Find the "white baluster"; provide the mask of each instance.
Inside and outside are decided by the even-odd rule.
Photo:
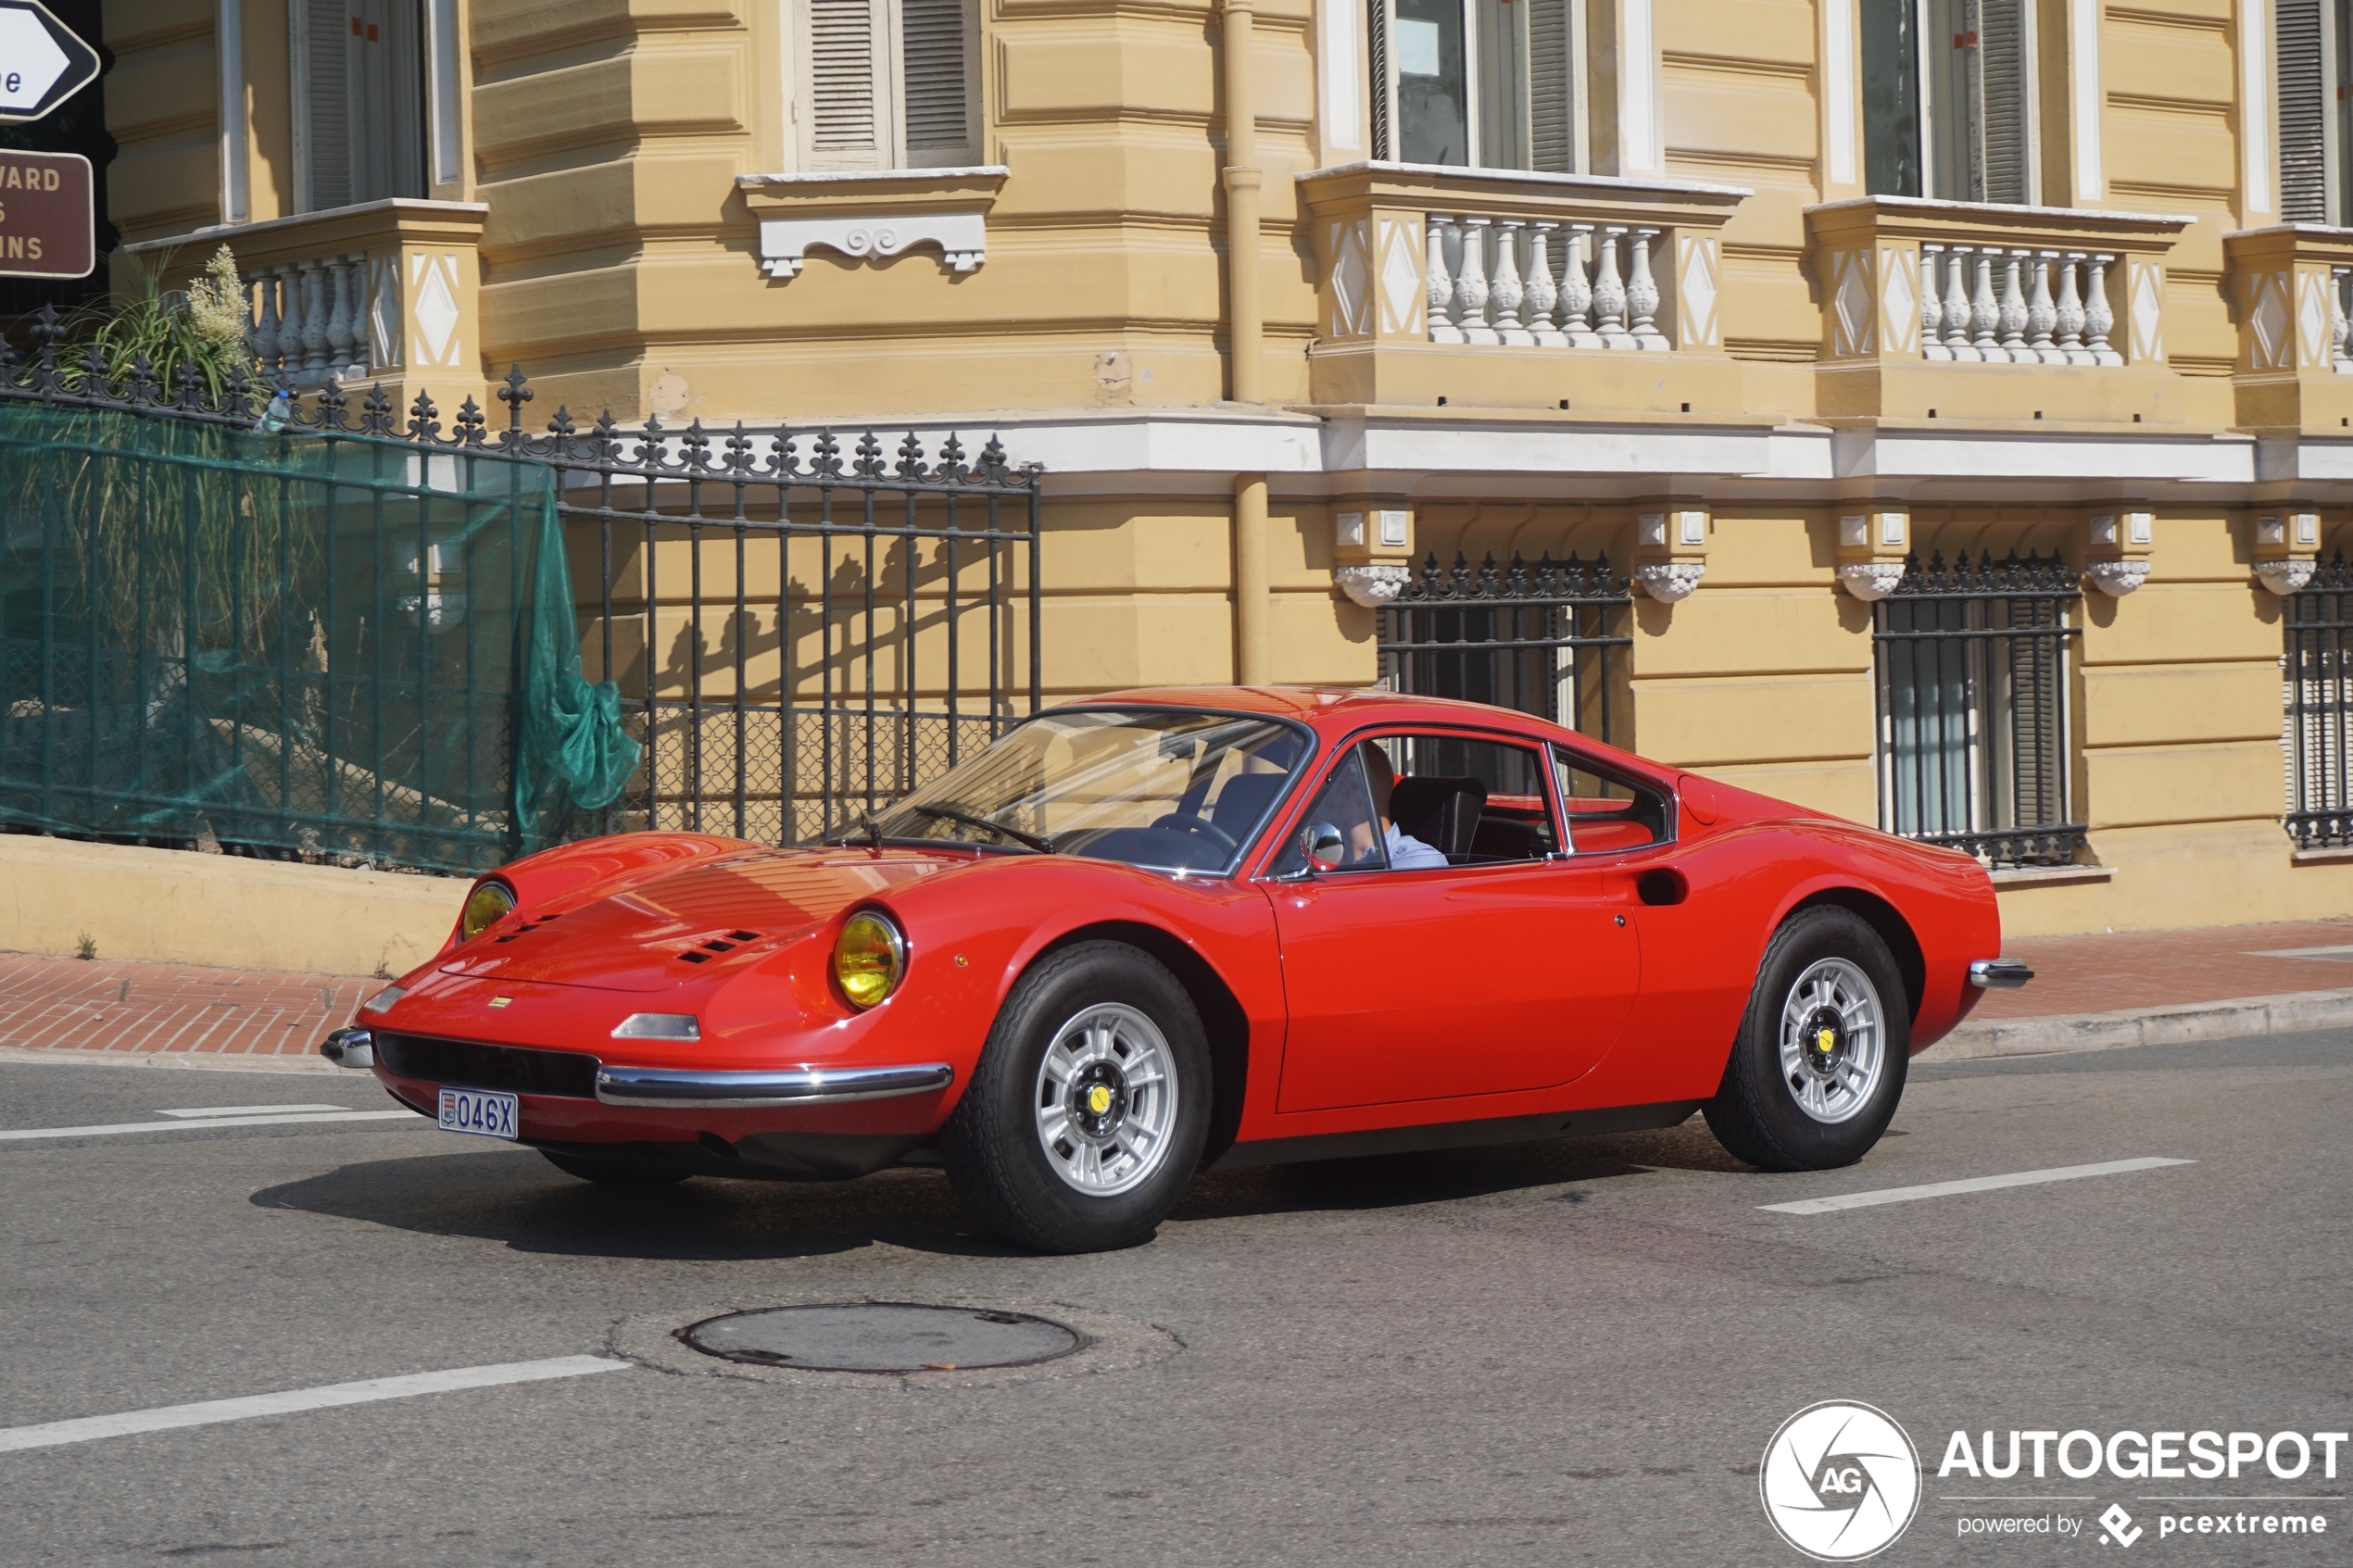
[[[1595,237],[1592,224],[1570,224],[1564,261],[1561,306],[1563,329],[1571,347],[1598,348],[1604,345],[1592,325],[1593,295],[1591,252]]]
[[[279,359],[278,341],[281,325],[279,303],[279,278],[275,270],[262,270],[255,276],[254,284],[258,293],[258,307],[254,327],[249,333],[251,348],[265,377],[275,380]]]
[[[1593,305],[1597,332],[1604,348],[1629,349],[1639,346],[1625,326],[1625,314],[1628,307],[1627,291],[1620,276],[1618,259],[1618,237],[1627,232],[1623,227],[1604,227],[1598,233],[1599,253],[1593,285]]]
[[[2116,257],[2103,254],[2091,257],[2085,305],[2087,347],[2096,363],[2105,366],[2121,366],[2123,358],[2110,345],[2109,336],[2114,325],[2114,312],[2108,295],[2107,270]]]
[[[1629,332],[1639,346],[1645,351],[1661,352],[1671,350],[1671,344],[1654,323],[1661,302],[1659,290],[1653,274],[1650,257],[1652,244],[1661,232],[1655,228],[1637,228],[1631,234],[1631,265],[1628,281],[1628,304],[1630,320]]]
[[[1970,304],[1968,292],[1967,270],[1970,246],[1956,246],[1951,249],[1943,313],[1944,337],[1952,360],[1976,363],[1982,357],[1970,342]]]
[[[1530,263],[1525,289],[1529,325],[1534,344],[1543,346],[1566,346],[1567,340],[1554,323],[1553,313],[1558,301],[1558,290],[1552,270],[1550,256],[1550,235],[1559,225],[1551,221],[1531,222]]]
[[[1461,344],[1465,339],[1452,318],[1453,284],[1444,261],[1444,237],[1453,221],[1448,215],[1429,214],[1427,222],[1427,270],[1426,289],[1428,337],[1432,343]]]
[[[1532,346],[1536,338],[1527,328],[1520,311],[1526,295],[1518,264],[1518,235],[1526,221],[1505,219],[1497,220],[1497,257],[1491,293],[1500,341],[1505,345]]]
[[[1940,295],[1944,247],[1940,245],[1923,244],[1920,248],[1919,288],[1920,309],[1920,340],[1923,358],[1932,361],[1949,361],[1953,356],[1942,340],[1943,307]]]
[[[348,264],[341,258],[333,258],[323,264],[332,302],[326,324],[328,345],[327,374],[340,380],[348,375],[353,355],[355,322]]]
[[[323,378],[327,366],[327,320],[321,264],[315,262],[298,263],[301,292],[303,295],[303,369],[306,381],[314,383]]]
[[[1999,303],[1999,330],[2001,349],[2005,358],[2013,362],[2032,362],[2034,357],[2026,347],[2024,334],[2028,313],[2026,302],[2020,287],[2021,258],[2031,253],[2013,249],[2004,257],[2003,282]]]
[[[2349,319],[2346,303],[2346,294],[2348,278],[2353,276],[2353,268],[2336,267],[2332,269],[2330,290],[2332,352],[2333,367],[2338,374],[2353,371],[2353,319]]]
[[[281,385],[291,386],[302,379],[306,349],[304,345],[304,302],[301,275],[295,267],[289,265],[277,269],[283,299],[278,342],[280,360],[279,378]]]
[[[2088,365],[2095,362],[2083,345],[2082,333],[2085,323],[2085,312],[2079,291],[2078,273],[2084,257],[2084,253],[2067,253],[2060,269],[2061,288],[2057,307],[2057,336],[2067,364]]]
[[[1487,308],[1490,295],[1486,270],[1486,237],[1491,220],[1466,217],[1462,221],[1463,236],[1455,290],[1458,320],[1466,344],[1492,345],[1502,341],[1493,327],[1488,324]]]
[[[2033,282],[2029,303],[2029,346],[2035,359],[2043,363],[2065,363],[2065,356],[2054,345],[2052,335],[2057,320],[2049,282],[2049,271],[2057,252],[2038,252],[2033,260]]]
[[[1980,247],[1975,256],[1975,284],[1971,295],[1969,317],[1973,345],[1981,359],[1994,363],[2005,362],[2007,357],[2001,353],[1995,333],[1999,323],[1999,307],[1994,295],[1992,276],[1994,247]]]

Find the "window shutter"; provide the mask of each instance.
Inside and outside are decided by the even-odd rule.
[[[2277,0],[2275,10],[2275,50],[2278,106],[2280,214],[2285,221],[2327,222],[2325,133],[2327,107],[2322,47],[2322,0]]]
[[[1390,0],[1368,0],[1368,71],[1371,94],[1371,158],[1378,162],[1394,157],[1391,121],[1393,86],[1390,60]]]
[[[1565,173],[1577,172],[1572,115],[1574,103],[1573,52],[1570,36],[1570,0],[1527,0],[1530,6],[1528,17],[1529,60],[1531,166],[1535,170]]]
[[[905,161],[914,167],[939,166],[969,161],[976,157],[972,121],[972,66],[974,62],[968,0],[900,0],[900,23]]]
[[[2030,202],[2032,188],[2028,116],[2027,55],[2022,0],[1981,0],[1980,45],[1983,166],[1982,200],[2021,205]]]
[[[875,8],[871,0],[808,0],[808,39],[811,166],[819,170],[876,168],[883,162],[877,133],[875,64]]]
[[[350,18],[346,0],[296,0],[302,6],[303,45],[294,65],[307,141],[307,172],[306,210],[316,211],[349,205],[352,201],[350,99],[348,72]]]

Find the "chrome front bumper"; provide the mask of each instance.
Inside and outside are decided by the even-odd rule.
[[[371,1069],[373,1064],[373,1044],[371,1032],[363,1028],[348,1027],[332,1032],[319,1047],[320,1054],[337,1065],[352,1069]]]
[[[2035,976],[2033,971],[2021,960],[2007,958],[1976,960],[1969,965],[1969,978],[1971,985],[1982,989],[2011,989],[2022,987]]]
[[[945,1088],[954,1081],[952,1068],[941,1063],[901,1066],[732,1072],[615,1067],[600,1068],[595,1077],[597,1100],[609,1105],[655,1108],[751,1108],[834,1103],[904,1096]]]

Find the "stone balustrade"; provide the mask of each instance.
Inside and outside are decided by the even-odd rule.
[[[1663,302],[1652,262],[1663,232],[1657,227],[1433,213],[1426,219],[1428,340],[1434,343],[1667,352],[1675,346],[1656,323]]]
[[[2117,319],[2108,283],[2119,257],[2111,253],[1929,243],[1919,245],[1920,357],[1931,361],[2121,367],[2125,358],[2109,342]]]
[[[361,380],[376,361],[375,344],[390,335],[386,322],[371,320],[371,305],[396,308],[396,297],[371,298],[369,257],[363,252],[256,270],[246,278],[252,313],[247,337],[258,362],[283,385],[296,388],[319,385],[329,380]]]

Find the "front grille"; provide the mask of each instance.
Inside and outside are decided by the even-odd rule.
[[[517,1093],[593,1098],[598,1058],[585,1054],[376,1033],[375,1048],[389,1073],[400,1077]]]

